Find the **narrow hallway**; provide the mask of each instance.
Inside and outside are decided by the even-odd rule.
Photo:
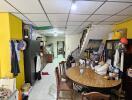
[[[53,61],[53,63],[50,63],[46,65],[42,72],[47,72],[50,74],[48,75],[42,75],[42,79],[40,81],[36,81],[35,85],[33,87],[29,96],[29,99],[27,100],[56,100],[56,84],[55,75],[54,71],[56,66],[58,66],[59,62],[66,59],[61,55],[59,55],[57,59],[56,57]]]

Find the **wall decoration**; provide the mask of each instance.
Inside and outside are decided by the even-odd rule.
[[[19,50],[25,50],[27,45],[25,41],[23,40],[22,40],[18,43],[17,48]]]
[[[112,39],[121,39],[123,37],[127,38],[127,29],[120,29],[115,31],[114,32],[114,33],[112,37]]]

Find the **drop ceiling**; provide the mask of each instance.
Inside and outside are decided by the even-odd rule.
[[[25,23],[34,25],[39,27],[40,26],[52,26],[56,29],[62,34],[76,34],[82,31],[88,24],[99,25],[112,25],[116,23],[118,23],[124,20],[132,17],[132,0],[75,0],[76,8],[75,10],[71,9],[73,4],[72,1],[73,0],[0,0],[0,12],[9,12],[13,14],[23,20]],[[41,32],[47,35],[51,34],[56,30],[52,29],[54,30],[48,30]]]

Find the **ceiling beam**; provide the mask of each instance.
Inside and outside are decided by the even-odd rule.
[[[98,23],[99,25],[101,23],[114,16],[125,10],[130,7],[132,6],[130,4],[129,6],[116,13],[107,18],[103,20]],[[119,20],[118,22],[120,22]]]
[[[87,1],[100,2],[104,2],[106,0],[73,0],[74,2],[79,1]],[[109,1],[106,2],[114,2],[117,3],[115,2],[120,3],[132,3],[132,1],[116,1],[113,0]]]
[[[3,0],[17,11],[19,12],[18,15],[19,13],[23,16],[30,22],[34,25],[35,25],[32,21],[19,10],[15,7],[9,2],[7,0]]]
[[[45,10],[42,4],[41,0],[38,0],[39,3],[42,9],[48,20],[51,26],[53,27],[53,26]]]

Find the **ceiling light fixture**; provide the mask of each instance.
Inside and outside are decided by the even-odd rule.
[[[77,5],[75,4],[75,0],[73,0],[72,3],[72,7],[71,8],[72,10],[76,10],[77,9]]]
[[[53,35],[56,37],[59,35],[56,33]]]
[[[77,8],[76,4],[72,4],[72,5],[71,9],[74,10],[78,9]]]

